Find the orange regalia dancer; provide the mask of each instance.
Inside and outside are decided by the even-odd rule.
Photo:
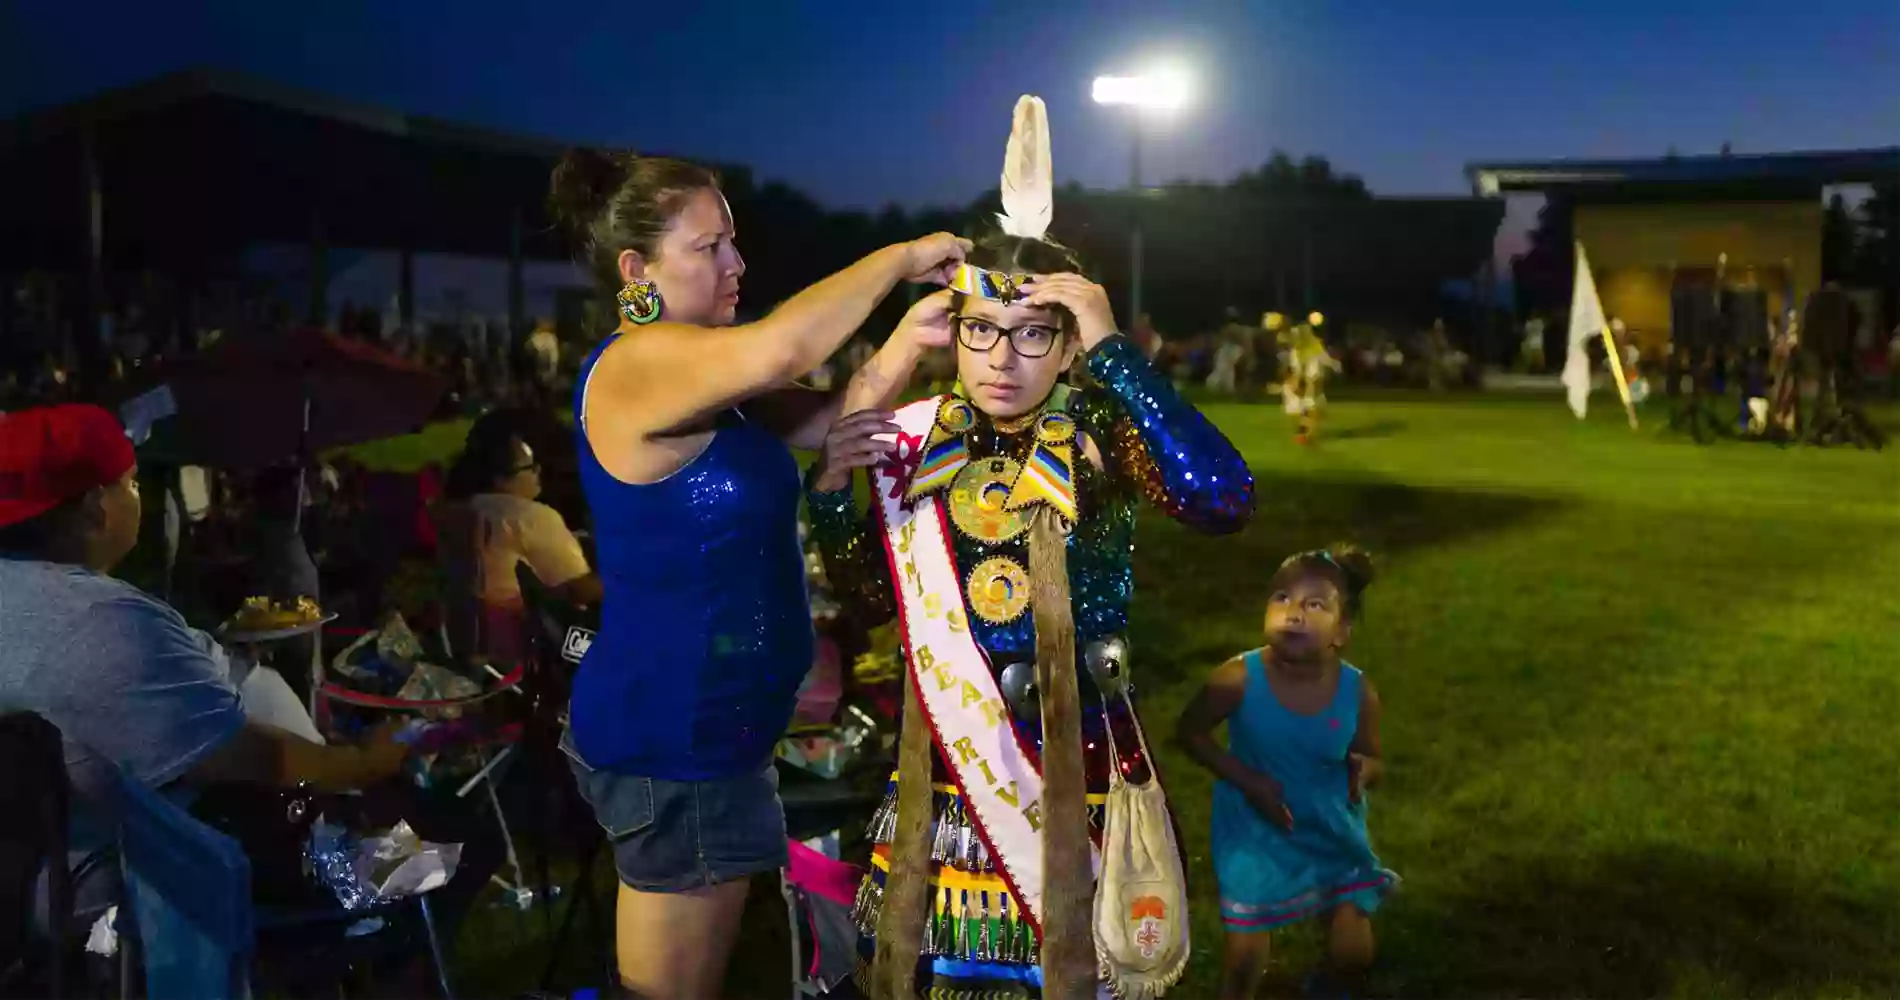
[[[919,303],[904,322],[941,329],[958,354],[958,387],[888,414],[858,413],[840,420],[814,473],[809,498],[813,528],[837,596],[870,622],[897,618],[908,670],[897,773],[872,823],[874,855],[855,908],[866,941],[861,983],[872,997],[1094,997],[1104,988],[1129,1000],[1160,996],[1181,975],[1188,953],[1186,898],[1173,831],[1133,705],[1127,632],[1136,510],[1143,497],[1183,524],[1211,533],[1238,531],[1253,512],[1253,479],[1236,449],[1116,329],[1106,295],[1046,233],[1051,213],[1046,116],[1040,99],[1022,99],[1006,158],[1001,232],[979,242],[951,290]],[[851,489],[853,465],[870,469],[871,509],[859,510]]]
[[[1312,312],[1304,324],[1288,328],[1280,313],[1267,313],[1261,323],[1267,330],[1275,332],[1282,350],[1282,370],[1280,390],[1286,412],[1297,418],[1296,441],[1301,444],[1310,444],[1317,432],[1325,399],[1323,388],[1327,373],[1340,370],[1340,364],[1331,354],[1317,330],[1324,320],[1320,313]]]

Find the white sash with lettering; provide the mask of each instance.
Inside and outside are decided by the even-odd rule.
[[[872,480],[882,520],[907,662],[928,722],[971,812],[975,828],[997,862],[998,871],[1039,931],[1043,912],[1043,854],[1040,834],[1042,778],[1017,737],[985,653],[973,638],[941,499],[933,494],[908,507],[903,498],[943,398],[938,395],[897,410],[898,452],[893,460],[873,468]],[[1099,848],[1091,851],[1094,871],[1100,872]]]

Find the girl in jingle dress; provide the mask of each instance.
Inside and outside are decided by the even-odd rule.
[[[993,331],[1008,325],[1016,336],[1036,329],[1002,313],[1038,312],[1051,326],[1029,336],[1046,337],[1068,354],[1081,351],[1075,324],[1042,310],[967,299],[942,319],[959,327],[961,384],[976,413],[965,435],[970,468],[982,476],[986,458],[1005,458],[1019,470],[1036,446],[1035,419],[1062,399],[1091,458],[1076,464],[1074,492],[1079,516],[1067,546],[1077,644],[1085,653],[1078,667],[1092,823],[1097,823],[1111,765],[1139,782],[1150,769],[1137,748],[1127,691],[1125,632],[1132,589],[1131,555],[1137,508],[1144,497],[1179,522],[1210,533],[1236,531],[1253,510],[1251,474],[1235,449],[1125,338],[1110,332],[1085,350],[1090,385],[1056,386],[1054,365],[1026,412],[1005,417],[991,415],[994,379],[981,370],[990,356],[1017,349]],[[973,836],[959,796],[939,762],[931,870],[932,910],[922,958],[931,989],[946,991],[1022,987],[1030,997],[1039,983],[1033,938],[980,840]],[[990,511],[960,504],[953,486],[954,558],[963,579],[979,571],[1007,580],[1008,586],[979,592],[969,601],[967,621],[989,658],[1022,740],[1039,746],[1040,728],[1030,671],[1036,647],[1021,534],[998,539],[983,521]],[[889,565],[875,517],[857,508],[847,479],[840,490],[815,489],[808,497],[813,525],[835,593],[867,623],[891,619],[895,609]],[[896,781],[873,823],[874,855],[859,906],[860,926],[869,936],[875,930],[896,813]],[[1072,270],[1049,245],[1003,240],[979,247],[976,258],[1002,269]],[[1115,720],[1120,763],[1110,761],[1103,718]],[[1033,382],[1023,358],[1012,358],[1011,385]],[[969,346],[995,336],[987,351]]]
[[[951,778],[971,761],[943,738],[946,719],[907,710],[897,777],[872,824],[873,857],[856,906],[868,964],[859,981],[872,997],[1095,996],[1100,984],[1088,924],[1095,888],[1087,861],[1089,832],[1099,833],[1112,772],[1138,786],[1153,776],[1137,735],[1125,638],[1132,587],[1131,552],[1138,504],[1143,498],[1190,528],[1212,533],[1238,531],[1253,512],[1253,479],[1238,452],[1117,329],[1104,290],[1083,276],[1069,252],[1042,237],[1043,225],[1023,227],[1024,209],[1005,198],[1004,232],[981,242],[954,290],[919,301],[902,322],[911,342],[955,344],[959,380],[953,392],[895,413],[846,409],[812,475],[807,504],[834,593],[867,625],[911,613],[918,601],[914,560],[893,580],[899,545],[882,523],[900,494],[951,529],[930,558],[952,585],[930,593],[927,613],[952,623],[999,712],[982,726],[1041,763],[1044,852],[1007,848],[983,819],[984,791],[965,769],[962,792]],[[904,421],[929,415],[928,440],[893,467],[889,437]],[[874,468],[877,492],[870,511],[860,509],[851,490],[854,468]],[[1044,919],[1034,927],[1011,873],[1037,891]],[[918,650],[909,648],[912,707],[923,699]],[[1050,858],[1048,878],[1029,883],[1023,872]],[[1048,573],[1052,552],[1066,560],[1066,573]],[[1058,381],[1079,360],[1087,376]]]

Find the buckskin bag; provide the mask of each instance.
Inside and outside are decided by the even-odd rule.
[[[1094,933],[1101,977],[1119,1000],[1153,1000],[1164,995],[1184,974],[1190,953],[1185,875],[1165,796],[1153,771],[1141,785],[1128,784],[1117,767],[1111,767],[1101,848],[1102,868],[1094,906]],[[1144,758],[1151,760],[1138,720],[1130,712]],[[1112,724],[1107,726],[1111,760],[1120,760],[1115,750]]]

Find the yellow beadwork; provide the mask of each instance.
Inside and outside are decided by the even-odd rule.
[[[1029,604],[1030,590],[1027,572],[1021,564],[1007,556],[994,556],[980,562],[971,572],[966,583],[966,592],[971,612],[993,624],[1006,624],[1021,616]]]
[[[1021,511],[1006,509],[1006,502],[1021,473],[1021,465],[1008,457],[994,457],[972,462],[965,466],[952,483],[948,504],[952,522],[959,531],[977,541],[996,544],[1016,538],[1028,530],[1028,517]]]

